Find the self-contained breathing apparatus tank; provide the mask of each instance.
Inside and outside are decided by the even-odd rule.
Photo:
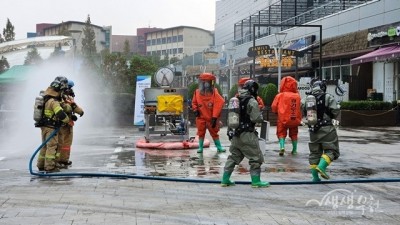
[[[229,128],[234,129],[238,128],[239,126],[239,99],[235,97],[232,97],[229,102],[228,108],[229,110],[228,115],[228,119],[227,123]]]
[[[37,125],[40,121],[42,119],[44,106],[44,92],[42,89],[39,94],[40,95],[35,98],[34,111],[33,118],[35,122],[35,126],[37,126]]]
[[[316,99],[314,95],[308,94],[310,95],[307,95],[305,103],[306,105],[306,115],[307,123],[309,126],[313,126],[317,124],[317,110]]]

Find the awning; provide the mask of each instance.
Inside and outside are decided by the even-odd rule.
[[[400,45],[393,45],[391,46],[383,47],[364,55],[358,57],[353,59],[351,59],[350,63],[353,64],[357,64],[375,61],[383,61],[389,59],[396,58],[400,57]]]

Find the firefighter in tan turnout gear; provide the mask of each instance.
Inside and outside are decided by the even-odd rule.
[[[49,86],[44,93],[44,106],[43,108],[42,117],[38,123],[36,123],[36,127],[41,127],[41,137],[43,142],[48,138],[55,129],[61,126],[72,122],[62,108],[60,104],[61,100],[61,91],[67,88],[67,84],[68,80],[64,77],[57,77]],[[58,138],[57,133],[44,145],[40,151],[37,162],[37,166],[40,171],[53,172],[58,172],[59,170],[56,165],[56,156],[58,145]]]
[[[73,89],[74,83],[72,80],[68,80],[68,88],[62,91],[62,98],[61,106],[66,114],[73,121],[60,128],[58,136],[59,144],[58,143],[57,161],[61,167],[66,168],[73,163],[70,160],[70,155],[71,147],[73,140],[73,129],[74,123],[79,118],[74,114],[78,114],[81,118],[84,113],[83,109],[76,104],[74,100],[75,95]]]

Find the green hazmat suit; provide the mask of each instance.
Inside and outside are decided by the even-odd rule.
[[[249,161],[250,169],[250,174],[252,178],[252,187],[270,186],[267,182],[262,182],[259,180],[261,172],[261,166],[264,161],[263,155],[259,145],[258,136],[254,129],[253,131],[244,131],[239,134],[239,136],[235,130],[236,134],[233,137],[231,141],[231,145],[229,149],[230,154],[227,159],[224,169],[224,175],[222,183],[222,186],[230,186],[233,182],[229,181],[229,178],[233,171],[235,167],[235,165],[239,165],[242,160],[246,157]],[[239,91],[239,99],[249,98],[246,108],[246,115],[253,124],[263,122],[263,118],[256,99],[250,95],[249,91],[244,89]],[[241,114],[240,120],[243,119]]]
[[[318,87],[313,87],[311,94],[315,96],[317,100],[323,98],[325,99],[320,101],[325,103],[325,109],[323,113],[322,113],[317,110],[317,114],[321,114],[323,118],[318,118],[318,121],[324,121],[321,126],[317,129],[313,130],[310,129],[309,156],[309,162],[312,174],[313,174],[313,180],[318,180],[319,178],[315,176],[314,168],[320,173],[323,178],[328,179],[330,178],[326,173],[325,169],[332,161],[338,159],[340,155],[339,146],[339,142],[338,137],[335,126],[332,123],[332,119],[336,119],[340,112],[339,108],[334,97],[330,94],[326,93]],[[301,104],[302,113],[306,114],[306,106],[305,99],[302,99]]]

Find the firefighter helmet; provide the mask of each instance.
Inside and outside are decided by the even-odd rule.
[[[320,88],[323,92],[326,92],[327,87],[325,81],[317,81],[312,84],[312,89],[316,88]]]
[[[244,83],[243,88],[244,89],[249,91],[251,95],[256,96],[258,91],[259,86],[256,81],[251,80],[249,80]]]

